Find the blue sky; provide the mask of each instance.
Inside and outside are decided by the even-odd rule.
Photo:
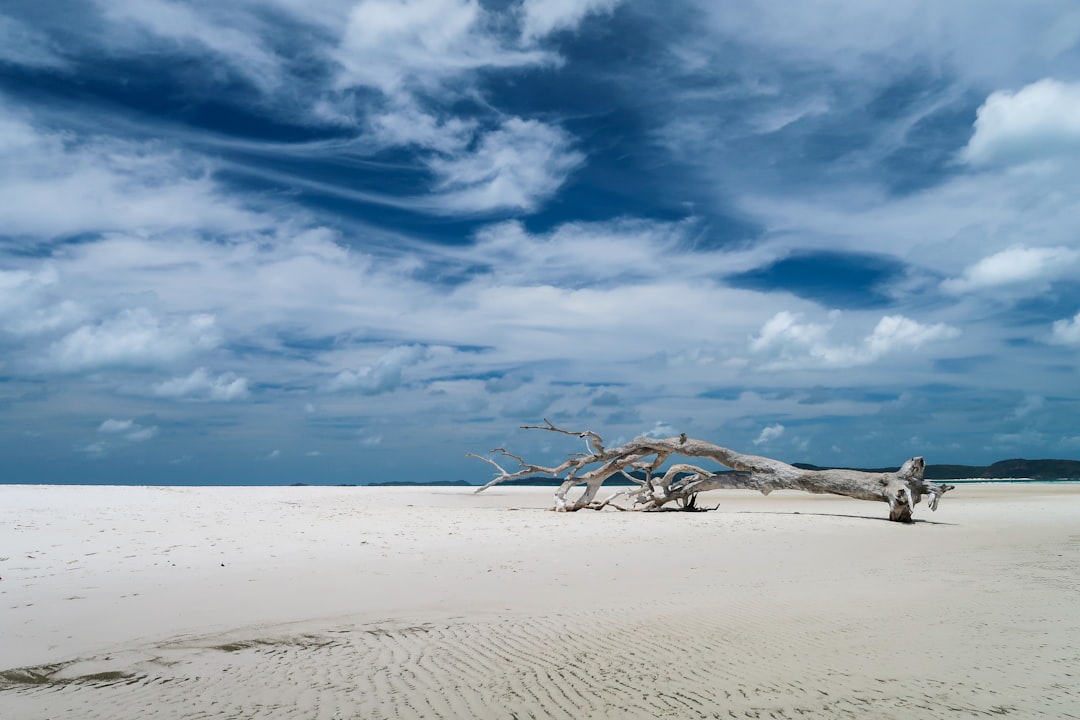
[[[515,428],[548,417],[565,426],[597,429],[610,441],[683,432],[756,454],[821,464],[888,465],[918,453],[933,463],[981,463],[1009,457],[1080,458],[1080,12],[1073,0],[697,2],[394,0],[85,0],[70,3],[17,0],[0,6],[0,444],[4,482],[275,483],[488,478],[490,468],[463,455],[505,444],[539,460],[561,458],[567,446]]]

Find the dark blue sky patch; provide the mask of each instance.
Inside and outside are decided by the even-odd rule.
[[[976,111],[982,100],[972,96],[966,96],[917,121],[906,133],[903,145],[882,160],[881,167],[886,184],[893,193],[906,194],[924,189],[938,184],[963,169],[958,164],[958,148],[962,148],[969,138]]]
[[[786,291],[803,298],[817,302],[828,308],[849,309],[868,309],[888,306],[894,302],[884,291],[885,285],[903,275],[906,267],[897,260],[882,256],[835,252],[814,252],[793,255],[761,268],[725,278],[725,282],[733,287],[769,292]]]
[[[898,399],[899,395],[895,392],[866,390],[861,388],[816,386],[801,393],[798,403],[802,405],[813,405],[841,401],[876,404],[892,402]]]
[[[749,389],[743,388],[712,388],[712,389],[701,392],[693,396],[704,399],[717,400],[736,400]]]
[[[1015,327],[1028,327],[1032,325],[1045,325],[1047,335],[1050,328],[1046,318],[1071,318],[1080,310],[1080,282],[1072,280],[1054,282],[1048,290],[1019,300],[1013,305],[1002,309],[999,317],[1005,324]]]
[[[934,369],[942,372],[952,374],[965,374],[973,372],[986,365],[994,362],[996,358],[991,355],[973,355],[971,356],[948,358],[942,358],[934,360]]]

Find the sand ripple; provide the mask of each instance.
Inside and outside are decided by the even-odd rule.
[[[181,641],[89,659],[4,673],[0,693],[6,719],[70,717],[112,719],[301,718],[319,720],[418,718],[825,718],[981,718],[997,716],[1069,718],[1080,709],[1080,692],[1069,674],[1080,658],[1059,647],[1060,674],[1041,686],[1032,686],[1023,666],[1014,666],[992,683],[959,669],[949,678],[929,678],[916,666],[898,674],[895,663],[876,663],[879,643],[865,627],[852,628],[846,643],[835,641],[845,626],[807,618],[778,631],[749,604],[737,609],[747,621],[736,625],[701,615],[657,615],[645,620],[628,620],[608,614],[530,616],[409,624],[388,622],[293,633],[284,628]]]

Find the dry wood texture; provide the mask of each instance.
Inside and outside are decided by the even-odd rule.
[[[520,469],[513,471],[504,468],[493,458],[468,453],[496,467],[496,477],[476,492],[507,481],[538,475],[546,475],[564,480],[555,493],[555,509],[561,512],[612,507],[622,510],[657,510],[671,504],[681,507],[694,507],[697,493],[718,489],[754,489],[766,495],[776,489],[790,489],[885,502],[890,506],[889,520],[911,523],[914,507],[926,496],[930,509],[935,511],[942,495],[955,486],[924,481],[925,462],[921,456],[909,459],[896,472],[874,473],[843,469],[805,470],[774,459],[741,453],[715,444],[681,435],[667,438],[640,437],[615,448],[606,448],[602,436],[592,431],[571,431],[556,426],[545,418],[544,425],[523,427],[579,437],[585,442],[585,452],[573,455],[558,466],[550,467],[533,464],[501,447],[490,452],[516,461]],[[596,498],[602,485],[616,475],[631,479],[636,485],[616,492],[601,500]],[[686,463],[664,464],[674,457],[710,459],[731,470],[719,472]],[[579,484],[586,486],[579,497],[570,500],[568,493]]]

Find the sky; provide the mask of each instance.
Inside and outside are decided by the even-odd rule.
[[[269,484],[490,479],[491,467],[464,454],[505,446],[538,462],[558,462],[580,443],[517,427],[547,418],[566,428],[596,430],[609,442],[684,433],[742,451],[822,465],[889,466],[919,454],[929,462],[982,464],[1010,457],[1080,459],[1080,11],[1074,0],[854,0],[758,1],[479,0],[7,0],[0,10],[0,482],[34,483]]]

